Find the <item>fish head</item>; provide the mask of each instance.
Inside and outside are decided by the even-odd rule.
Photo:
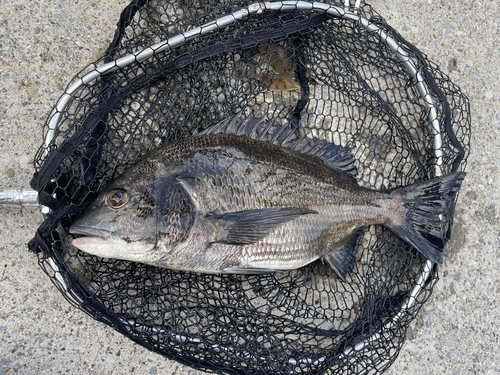
[[[166,257],[173,248],[186,237],[192,222],[192,212],[189,200],[182,194],[180,186],[173,179],[161,180],[122,178],[116,180],[109,186],[101,192],[84,214],[80,216],[70,228],[70,233],[84,236],[75,238],[71,243],[76,247],[85,252],[102,257],[119,259],[151,264],[156,264]]]

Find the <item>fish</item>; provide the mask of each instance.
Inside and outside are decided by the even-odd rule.
[[[273,43],[261,44],[253,51],[251,62],[256,66],[255,71],[257,74],[256,79],[263,83],[269,84],[269,90],[274,91],[300,91],[300,84],[296,81],[297,67],[281,45]]]
[[[71,244],[83,251],[100,257],[127,260],[182,271],[205,273],[263,274],[297,269],[319,259],[330,267],[343,281],[354,268],[360,233],[366,226],[380,224],[390,229],[432,262],[441,264],[447,231],[441,216],[450,213],[465,173],[455,172],[402,187],[383,190],[372,190],[357,183],[355,160],[349,149],[320,139],[310,138],[265,117],[243,117],[241,113],[202,131],[194,136],[166,144],[125,170],[123,174],[102,190],[95,200],[70,228],[69,232],[75,236]]]

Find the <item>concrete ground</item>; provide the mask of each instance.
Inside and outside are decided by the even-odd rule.
[[[455,221],[454,236],[447,248],[447,255],[440,271],[441,278],[431,298],[413,323],[407,340],[396,363],[388,370],[387,374],[480,374],[495,375],[500,373],[500,274],[499,239],[500,191],[499,187],[500,149],[499,109],[500,97],[500,9],[497,0],[425,0],[403,1],[374,0],[370,3],[394,27],[439,65],[470,98],[472,113],[472,145],[467,167],[468,175],[462,187]],[[120,11],[129,3],[123,0],[76,1],[72,0],[0,0],[0,191],[27,186],[34,171],[31,162],[42,140],[42,126],[52,107],[73,75],[99,56],[111,40]],[[36,257],[27,251],[27,246],[41,220],[39,213],[25,209],[1,207],[0,212],[0,374],[78,373],[83,374],[198,374],[198,372],[144,349],[70,305],[55,288],[36,263]]]

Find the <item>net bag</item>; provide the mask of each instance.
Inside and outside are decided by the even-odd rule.
[[[68,228],[105,186],[131,164],[159,146],[186,137],[241,112],[243,116],[265,116],[309,136],[317,137],[350,149],[356,161],[359,184],[374,189],[391,188],[464,169],[469,148],[470,120],[468,100],[440,69],[390,27],[370,6],[346,7],[343,3],[273,2],[251,4],[240,0],[175,1],[135,0],[123,10],[114,39],[104,56],[75,76],[52,111],[44,127],[45,141],[37,153],[32,187],[39,192],[39,202],[50,209],[29,247],[38,254],[39,264],[70,303],[143,346],[196,369],[223,374],[376,374],[388,368],[399,354],[408,326],[431,293],[437,278],[437,267],[383,226],[368,226],[359,244],[355,267],[344,283],[319,261],[291,272],[262,275],[209,275],[179,272],[126,261],[98,258],[73,248]],[[453,212],[444,219],[451,230]]]

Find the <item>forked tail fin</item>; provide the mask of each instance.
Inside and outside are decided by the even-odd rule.
[[[442,263],[442,252],[445,244],[447,228],[443,219],[449,212],[454,202],[457,193],[466,174],[463,172],[456,172],[393,190],[392,195],[399,195],[405,209],[403,213],[403,217],[398,218],[390,228],[395,232],[403,239],[412,245],[428,259],[435,263]]]

